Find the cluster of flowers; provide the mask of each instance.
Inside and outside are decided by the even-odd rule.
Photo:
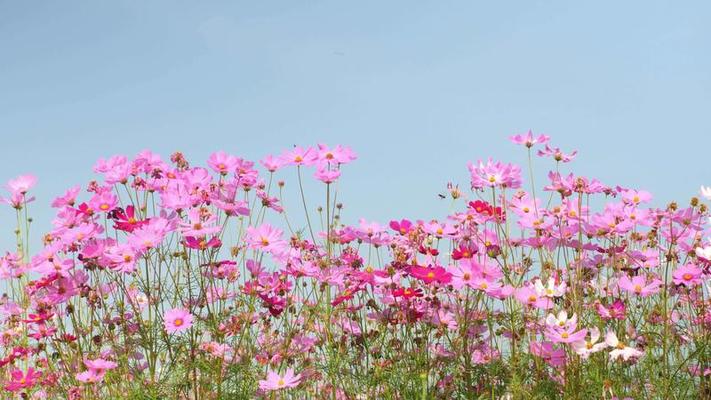
[[[529,398],[535,394],[569,398],[688,398],[711,394],[711,305],[709,300],[711,243],[704,241],[709,209],[696,197],[684,209],[673,202],[663,209],[647,207],[652,195],[642,190],[606,186],[597,180],[559,172],[576,154],[548,146],[548,136],[529,133],[510,138],[530,153],[539,145],[538,155],[555,161],[543,199],[524,189],[520,166],[487,160],[469,164],[472,191],[469,197],[450,184],[450,196],[465,203],[444,220],[394,220],[385,225],[361,219],[357,225],[343,225],[336,190],[343,166],[357,158],[347,146],[296,148],[260,161],[267,174],[261,176],[254,163],[219,151],[210,157],[205,168],[191,166],[181,153],[172,154],[169,164],[147,150],[130,160],[122,155],[99,161],[94,169],[103,179],[89,183],[82,198],[78,185],[51,202],[57,213],[38,253],[28,255],[30,191],[37,179],[24,175],[8,182],[10,196],[2,200],[16,210],[18,249],[0,258],[0,277],[7,292],[0,302],[0,374],[6,394],[26,398],[98,399],[149,396],[193,399],[270,397],[355,399],[366,398]],[[287,168],[295,169],[306,219],[304,229],[294,229],[283,204],[285,182],[273,179]],[[325,200],[314,217],[303,191],[301,171],[308,167],[325,187]],[[702,191],[711,200],[711,188]]]

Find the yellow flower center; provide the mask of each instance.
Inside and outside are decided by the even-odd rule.
[[[174,320],[174,325],[178,327],[183,325],[183,321],[184,322],[181,318],[178,318]]]
[[[561,335],[561,336],[563,339],[567,339],[569,336],[570,335],[566,332],[563,332]]]
[[[682,278],[686,281],[688,281],[692,279],[693,277],[693,275],[689,273],[684,273],[686,274],[683,274]]]

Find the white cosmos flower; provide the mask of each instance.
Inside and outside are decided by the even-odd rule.
[[[709,200],[711,200],[711,187],[709,187],[701,186],[700,190],[703,197],[704,197]]]
[[[627,345],[619,340],[614,332],[610,330],[607,333],[605,339],[605,343],[614,349],[610,353],[611,360],[615,360],[621,357],[626,361],[632,358],[636,358],[641,357],[644,353],[641,351]]]
[[[707,260],[711,260],[711,246],[706,246],[708,247],[697,247],[695,250],[696,255]]]
[[[573,326],[577,324],[577,315],[573,314],[569,319],[566,310],[561,310],[556,317],[552,313],[547,315],[545,322],[547,326],[554,328],[560,328],[565,327],[569,325]]]
[[[547,297],[551,298],[556,297],[562,297],[565,293],[566,287],[566,283],[562,282],[558,285],[555,284],[555,279],[551,277],[548,280],[546,285],[544,286],[542,281],[539,279],[534,280],[534,288],[537,294],[542,297]]]
[[[590,335],[590,340],[583,340],[576,342],[572,343],[573,350],[584,359],[587,359],[590,355],[603,349],[608,345],[604,342],[597,343],[601,336],[598,327],[593,327],[589,329]]]

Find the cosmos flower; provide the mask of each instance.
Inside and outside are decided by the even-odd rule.
[[[575,352],[584,359],[587,359],[590,355],[594,353],[602,350],[607,347],[607,344],[604,342],[597,343],[601,336],[598,327],[593,327],[589,330],[590,336],[589,340],[582,339],[571,344]]]
[[[480,161],[476,164],[468,163],[468,167],[471,177],[471,186],[475,189],[482,189],[492,187],[510,188],[515,189],[520,187],[522,182],[521,173],[521,169],[517,165],[509,164],[504,164],[500,162],[493,162],[490,158],[486,164]]]
[[[441,284],[446,284],[450,282],[453,276],[442,267],[438,266],[432,267],[426,267],[415,265],[407,268],[406,270],[409,275],[424,282],[428,284],[435,282]]]
[[[702,283],[702,276],[703,272],[699,267],[693,264],[684,264],[676,269],[673,273],[673,282],[678,285],[683,285],[687,287],[692,287],[698,285]]]
[[[270,369],[267,373],[266,379],[258,382],[260,389],[267,391],[273,391],[291,388],[298,386],[301,381],[300,373],[295,375],[293,369],[288,368],[283,375],[281,375]]]
[[[164,319],[164,325],[166,332],[170,334],[175,333],[180,333],[188,329],[192,326],[193,318],[192,314],[188,310],[180,308],[175,308],[165,312],[163,319]]]
[[[226,175],[236,171],[239,161],[240,160],[236,157],[228,154],[223,151],[219,151],[211,154],[207,161],[208,166],[218,173],[222,175]]]
[[[641,357],[645,353],[632,347],[627,346],[624,342],[620,341],[614,331],[611,330],[606,333],[605,342],[608,346],[614,348],[610,353],[610,357],[613,361],[621,357],[621,358],[626,361],[632,358],[637,358]]]
[[[9,391],[14,392],[24,389],[30,388],[36,385],[38,380],[43,374],[39,371],[35,371],[33,367],[29,367],[25,373],[19,369],[14,369],[10,374],[10,381],[5,384],[4,388]]]
[[[517,134],[509,138],[511,142],[515,144],[524,145],[529,148],[533,147],[536,144],[543,144],[549,141],[550,137],[546,135],[542,134],[535,138],[531,129],[525,134]]]
[[[662,281],[656,278],[648,283],[645,277],[646,276],[638,275],[631,278],[626,275],[622,275],[619,280],[618,283],[619,288],[628,292],[644,297],[650,296],[659,292]]]

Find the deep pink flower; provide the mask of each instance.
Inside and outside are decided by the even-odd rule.
[[[164,315],[164,326],[167,333],[180,333],[188,329],[192,326],[193,317],[188,310],[180,308],[175,308],[167,311]]]
[[[393,220],[389,223],[390,228],[396,231],[402,235],[406,235],[413,230],[413,225],[411,221],[404,219],[403,219],[399,221]]]
[[[219,238],[215,236],[208,241],[205,237],[198,238],[192,237],[186,237],[184,241],[185,246],[192,249],[203,250],[210,248],[215,248],[220,247],[222,243]]]
[[[4,386],[6,390],[13,392],[32,387],[37,383],[37,380],[42,376],[41,372],[35,370],[30,366],[26,372],[26,373],[19,369],[13,370],[10,374],[12,379]]]
[[[134,205],[127,206],[125,212],[122,208],[115,209],[111,216],[115,220],[114,228],[120,230],[127,232],[132,232],[136,229],[148,223],[148,220],[138,220],[136,214]]]
[[[452,279],[452,275],[443,268],[438,266],[434,267],[426,267],[414,265],[407,268],[406,270],[409,275],[422,281],[428,284],[435,282],[442,284],[448,284]]]

